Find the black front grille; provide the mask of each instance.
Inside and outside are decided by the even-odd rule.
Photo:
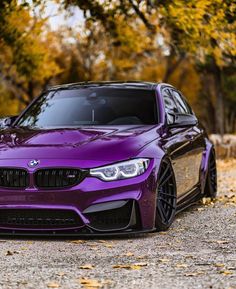
[[[84,175],[82,171],[77,169],[67,169],[64,168],[60,169],[46,169],[38,170],[35,174],[35,183],[38,188],[63,188],[73,186],[81,182],[84,177]]]
[[[75,227],[83,225],[81,220],[77,213],[71,210],[37,209],[2,209],[0,212],[0,226],[9,227],[26,227],[35,228],[60,228]]]
[[[1,168],[0,171],[0,187],[13,188],[26,188],[29,184],[29,176],[28,172],[22,169],[3,168]]]

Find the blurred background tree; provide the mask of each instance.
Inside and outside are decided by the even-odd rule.
[[[71,82],[97,80],[132,80],[161,81],[168,82],[174,85],[184,93],[208,131],[221,133],[236,132],[236,1],[222,0],[192,0],[188,1],[180,0],[119,0],[115,1],[83,0],[23,0],[2,0],[0,6],[0,115],[16,114],[33,98],[48,85]],[[63,15],[63,20],[54,21],[54,28],[50,23],[54,16],[47,12],[55,6],[57,16]]]

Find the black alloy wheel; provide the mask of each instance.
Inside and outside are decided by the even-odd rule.
[[[176,212],[176,186],[174,174],[173,170],[169,161],[164,160],[161,165],[159,173],[159,177],[157,190],[156,209],[156,219],[155,223],[157,231],[164,231],[168,229],[172,223],[174,219]]]

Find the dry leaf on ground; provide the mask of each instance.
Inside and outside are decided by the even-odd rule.
[[[79,269],[89,269],[87,270],[92,269],[94,268],[94,266],[90,264],[86,264],[86,265],[79,266]]]
[[[103,287],[103,286],[102,282],[98,281],[99,280],[93,279],[82,278],[80,279],[79,280],[81,284],[82,285],[86,288],[99,288]]]
[[[58,288],[61,286],[57,283],[55,282],[51,282],[47,284],[47,287],[50,288]]]
[[[138,270],[142,268],[143,267],[147,266],[147,263],[141,262],[140,263],[128,264],[121,264],[113,265],[113,268],[118,269],[123,269],[134,270]]]

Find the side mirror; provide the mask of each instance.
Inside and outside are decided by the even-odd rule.
[[[6,128],[11,127],[14,122],[17,118],[19,116],[12,116],[10,117],[0,118],[0,129],[2,129]]]
[[[168,124],[168,127],[180,127],[189,126],[193,126],[198,124],[198,120],[194,115],[186,114],[172,114],[171,117],[172,121]]]

